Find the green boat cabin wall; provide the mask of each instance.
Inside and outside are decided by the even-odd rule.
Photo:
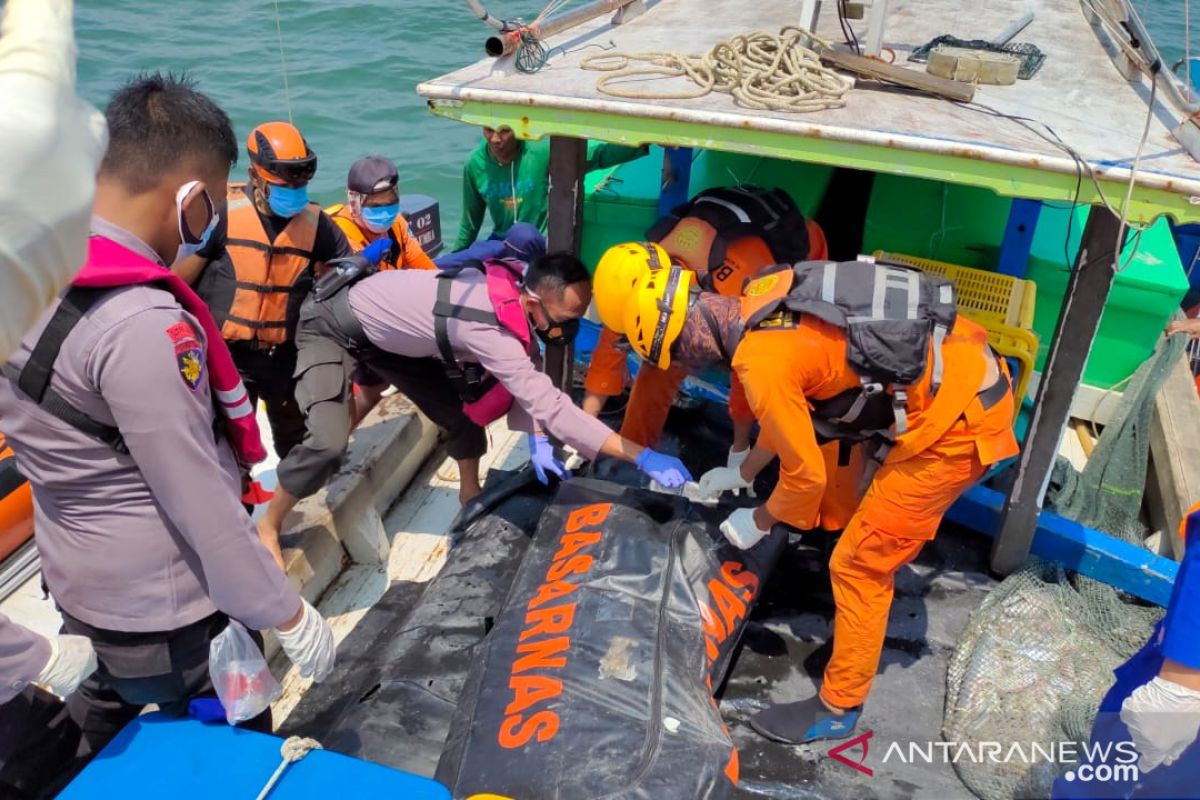
[[[996,268],[1012,201],[989,190],[896,175],[876,174],[865,221],[863,251],[869,253],[879,249],[984,269]],[[1084,383],[1105,389],[1123,382],[1151,353],[1159,336],[1189,287],[1166,219],[1159,219],[1142,237],[1135,251],[1132,237],[1122,255],[1123,270],[1116,278],[1084,376]],[[663,151],[656,145],[645,158],[587,175],[581,254],[592,269],[607,247],[623,241],[640,240],[656,218]],[[1040,340],[1038,368],[1042,367],[1056,326],[1069,276],[1068,257],[1074,261],[1087,217],[1087,206],[1074,208],[1045,203],[1035,233],[1026,277],[1038,285],[1034,328]],[[814,164],[717,151],[698,151],[693,159],[690,194],[715,186],[745,184],[783,188],[791,194],[802,212],[811,216],[818,210],[834,169]],[[1064,251],[1069,220],[1071,241]]]
[[[877,174],[864,230],[864,251],[871,252],[880,249],[989,270],[997,265],[1012,200],[983,189],[912,178]],[[1161,218],[1142,235],[1139,245],[1130,237],[1122,255],[1123,270],[1116,278],[1084,376],[1085,384],[1107,389],[1125,380],[1150,355],[1170,316],[1176,311],[1189,286],[1166,218]],[[1037,284],[1034,329],[1040,339],[1037,369],[1043,366],[1055,330],[1071,269],[1087,218],[1088,208],[1044,203],[1035,232],[1026,278]],[[1070,243],[1063,247],[1070,227]]]
[[[588,268],[593,268],[605,250],[614,244],[644,239],[646,230],[657,220],[657,206],[661,185],[662,148],[653,146],[649,155],[635,161],[590,173],[586,178],[581,255]],[[818,208],[832,176],[833,167],[719,151],[696,151],[689,183],[689,195],[711,187],[746,184],[785,189],[793,197],[802,213],[812,216]]]

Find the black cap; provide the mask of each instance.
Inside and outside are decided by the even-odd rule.
[[[391,160],[381,156],[369,156],[356,161],[349,170],[347,181],[347,188],[351,191],[366,195],[374,194],[396,188],[398,181],[398,174],[395,166]]]

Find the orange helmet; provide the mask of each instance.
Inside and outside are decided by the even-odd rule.
[[[247,149],[252,168],[257,175],[270,183],[280,185],[298,185],[307,184],[315,174],[317,163],[317,156],[309,147],[298,129],[286,122],[276,121],[262,124],[252,130],[247,139]]]

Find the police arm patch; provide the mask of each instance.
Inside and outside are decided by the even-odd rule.
[[[185,384],[194,392],[200,387],[204,379],[205,367],[204,351],[198,336],[190,324],[181,322],[166,328],[166,333],[174,348],[176,363],[179,373]]]

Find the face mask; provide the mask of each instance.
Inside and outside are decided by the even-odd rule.
[[[374,233],[383,233],[390,229],[399,214],[399,203],[383,206],[362,206],[361,215],[367,228]]]
[[[534,323],[534,331],[540,340],[547,345],[565,345],[571,343],[577,335],[580,325],[580,319],[561,321],[556,320],[549,312],[541,298],[533,292],[526,290],[529,295],[538,301],[544,316],[548,324],[546,328],[539,328]]]
[[[175,260],[177,261],[195,254],[206,246],[219,222],[220,216],[214,212],[212,201],[205,190],[200,197],[208,211],[209,221],[202,233],[197,236],[190,229],[183,208],[183,202],[200,182],[192,181],[180,187],[177,193],[176,200],[177,223],[180,234],[181,243],[177,251]]]
[[[270,184],[268,190],[267,202],[273,214],[285,218],[291,218],[300,213],[307,205],[309,201],[307,185],[295,188]]]

